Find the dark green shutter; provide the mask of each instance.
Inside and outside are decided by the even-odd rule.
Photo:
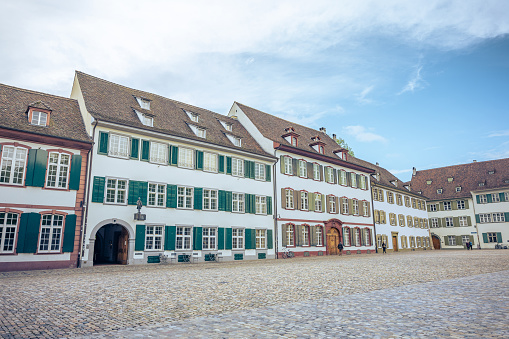
[[[244,195],[245,207],[245,213],[254,213],[251,210],[251,198],[254,197],[250,194],[246,194]]]
[[[218,172],[220,173],[224,173],[225,171],[225,156],[223,155],[218,155],[218,161],[219,163],[218,168]]]
[[[71,165],[69,183],[69,189],[72,190],[79,190],[80,180],[81,176],[81,172],[82,156],[80,155],[72,155],[71,161]]]
[[[176,208],[177,206],[177,186],[175,185],[167,185],[167,198],[166,207],[171,208]]]
[[[476,195],[477,204],[480,204],[480,195]]]
[[[136,161],[139,157],[139,139],[135,138],[131,138],[131,143],[130,158],[132,159],[136,159]]]
[[[203,170],[204,155],[203,151],[196,150],[195,153],[196,160],[195,165],[195,169],[199,170]]]
[[[141,199],[143,206],[147,206],[148,184],[148,182],[136,181],[129,181],[128,198],[128,204],[131,205],[136,205],[137,203],[138,198],[142,198]]]
[[[505,222],[509,222],[509,212],[506,212],[504,213],[505,217]]]
[[[149,161],[150,157],[150,141],[146,140],[142,140],[141,155],[141,160],[144,161]]]
[[[265,181],[270,182],[271,180],[271,166],[269,165],[265,165],[265,172],[266,178],[265,176]]]
[[[95,176],[93,181],[92,202],[103,203],[104,199],[105,179],[105,177],[101,177]]]
[[[223,227],[219,227],[218,230],[218,250],[224,250],[225,248],[225,234],[224,229]]]
[[[502,243],[502,237],[501,232],[498,232],[496,233],[497,237],[497,243]]]
[[[272,215],[272,197],[268,196],[266,197],[267,209],[267,213],[268,215]],[[300,209],[300,206],[299,207]]]
[[[99,133],[99,137],[98,154],[108,154],[108,150],[109,144],[108,140],[109,138],[109,133],[100,131]]]
[[[165,240],[164,249],[167,250],[175,250],[176,234],[176,226],[165,226]]]
[[[145,248],[145,232],[146,226],[144,225],[136,225],[135,247],[135,251],[143,251]]]
[[[226,192],[222,190],[219,190],[218,193],[218,210],[221,211],[225,211],[226,207]]]
[[[492,195],[490,194],[485,195],[487,196],[487,201],[488,203],[492,203],[493,202],[492,199]]]
[[[227,250],[231,250],[232,248],[232,230],[231,228],[227,228],[226,231],[225,248]]]
[[[484,243],[488,243],[488,237],[487,233],[482,233],[483,241]]]
[[[267,230],[267,247],[268,249],[272,249],[273,247],[273,231],[271,230]]]
[[[74,250],[75,237],[76,225],[77,216],[74,214],[70,214],[65,217],[65,225],[63,243],[63,252],[73,252]]]
[[[250,165],[250,173],[249,178],[251,179],[255,179],[255,162],[253,162],[251,161],[249,165]]]
[[[202,227],[193,227],[193,249],[196,250],[202,250]]]
[[[230,212],[232,212],[232,192],[228,191],[225,191],[225,211]]]
[[[27,167],[25,185],[28,186],[40,187],[44,187],[46,171],[47,159],[48,154],[46,150],[38,149],[30,149],[27,162]]]
[[[173,145],[169,148],[171,148],[171,160],[170,164],[173,165],[178,165],[178,153],[179,151],[177,146],[173,146]]]
[[[249,178],[250,178],[251,170],[250,161],[246,160],[244,160],[244,177]]]
[[[499,193],[499,199],[501,202],[505,202],[505,195],[502,191],[502,193]]]
[[[255,229],[250,229],[246,228],[245,231],[245,249],[254,249],[256,248],[256,244],[255,242],[256,240]]]
[[[477,214],[475,215],[476,223],[480,223],[480,218],[479,214]]]
[[[230,157],[226,157],[226,174],[230,174],[231,176],[232,172],[232,158]]]
[[[20,224],[18,234],[17,248],[16,251],[18,253],[36,253],[40,226],[40,222],[41,216],[39,213],[22,213],[20,217]]]
[[[194,188],[194,209],[197,210],[202,210],[203,189],[204,188]]]

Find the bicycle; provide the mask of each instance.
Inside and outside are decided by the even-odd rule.
[[[287,248],[283,248],[282,258],[284,259],[289,258],[293,258],[294,256],[294,252],[290,250]]]

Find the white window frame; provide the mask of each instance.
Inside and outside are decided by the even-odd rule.
[[[292,224],[288,224],[286,228],[286,245],[289,246],[295,246],[295,226]]]
[[[361,245],[361,233],[360,228],[354,228],[354,241],[355,245],[353,246],[360,247]]]
[[[307,178],[307,162],[304,160],[298,160],[299,176],[299,177],[303,178]]]
[[[453,227],[454,225],[453,221],[453,217],[445,217],[444,219],[445,223],[445,227]]]
[[[41,217],[41,223],[39,235],[38,247],[38,253],[61,253],[62,249],[63,233],[64,230],[65,216],[60,214],[42,214]]]
[[[214,226],[203,226],[202,229],[202,249],[205,250],[216,250],[217,248],[217,242],[218,228]]]
[[[203,128],[198,127],[194,128],[196,129],[195,133],[198,137],[202,138],[206,138],[206,130]]]
[[[387,191],[387,202],[391,204],[395,203],[394,202],[394,197],[392,192]]]
[[[452,202],[450,201],[444,201],[443,204],[444,207],[444,211],[448,211],[452,210]]]
[[[245,209],[245,197],[244,193],[232,192],[232,212],[237,213],[244,213]]]
[[[194,150],[189,148],[183,147],[178,147],[178,167],[185,168],[193,169],[194,167]]]
[[[145,109],[150,110],[150,100],[138,97],[136,97],[136,99],[141,108]]]
[[[148,185],[147,202],[147,206],[152,207],[165,207],[166,201],[166,184],[157,183],[151,182],[149,182]]]
[[[368,217],[369,215],[369,210],[368,203],[367,201],[363,201],[363,215],[364,217]]]
[[[492,222],[505,222],[505,214],[502,212],[496,212],[492,214]]]
[[[465,201],[463,200],[458,200],[457,203],[457,208],[460,210],[464,210],[465,208]]]
[[[328,198],[329,205],[330,209],[329,213],[336,213],[337,211],[336,201],[335,199],[336,197],[332,195],[329,195]]]
[[[130,158],[129,157],[129,150],[130,138],[127,136],[111,133],[109,135],[109,140],[108,155],[114,157],[126,159]]]
[[[307,225],[302,225],[302,230],[301,234],[302,240],[301,238],[302,246],[305,247],[309,247],[310,245],[310,227]]]
[[[244,160],[242,159],[236,158],[232,158],[232,175],[234,176],[243,177],[244,175]]]
[[[488,232],[487,234],[488,242],[491,243],[498,243],[497,237],[497,233],[495,232]]]
[[[256,249],[266,249],[267,247],[267,230],[265,229],[256,229],[255,231],[256,241],[255,245]]]
[[[482,194],[480,195],[479,196],[479,200],[481,204],[485,204],[489,201],[487,201],[487,196],[486,194]]]
[[[364,190],[368,189],[367,188],[366,181],[366,177],[363,175],[361,175],[360,178],[360,188]]]
[[[104,200],[105,204],[127,205],[128,189],[129,181],[128,179],[111,177],[106,177],[105,182]],[[109,193],[113,193],[113,200],[109,200]],[[109,187],[110,182],[114,182],[114,186]],[[119,183],[124,182],[124,185],[120,186]]]
[[[299,207],[300,210],[308,211],[309,209],[309,193],[305,191],[300,191],[301,197],[301,204]]]
[[[285,189],[285,208],[288,209],[294,209],[294,190],[292,189]]]
[[[243,250],[245,246],[244,243],[244,236],[245,232],[244,228],[236,228],[232,227],[232,250]]]
[[[491,214],[487,213],[483,213],[479,214],[479,217],[480,223],[490,223],[491,221]]]
[[[342,201],[341,205],[341,210],[342,214],[346,215],[349,214],[349,208],[348,199],[345,197],[341,198]]]
[[[404,205],[403,204],[403,202],[402,195],[400,194],[396,194],[396,204],[400,206]]]
[[[3,184],[16,185],[23,186],[25,181],[25,173],[28,153],[28,149],[24,147],[17,147],[9,145],[4,145],[2,149],[1,155],[0,174],[0,183]]]
[[[192,250],[193,238],[192,240],[193,230],[193,226],[185,225],[176,225],[176,229],[175,250],[178,251],[187,251]]]
[[[316,236],[317,242],[316,246],[319,247],[323,246],[323,227],[321,226],[316,226],[315,230],[316,232]]]
[[[358,200],[356,199],[352,199],[352,214],[355,215],[359,215],[359,207]]]
[[[317,163],[313,163],[313,179],[317,181],[320,181],[320,165]]]
[[[168,144],[157,142],[151,141],[150,144],[150,156],[149,161],[152,163],[161,164],[165,165],[168,164],[168,154],[169,156],[168,148]]]
[[[468,226],[468,220],[467,216],[459,216],[459,226],[462,227]]]
[[[177,208],[180,209],[193,209],[194,197],[194,189],[193,187],[183,186],[177,186]]]
[[[218,156],[216,153],[204,152],[203,171],[215,173],[219,172],[218,171]]]
[[[204,188],[203,191],[203,199],[202,206],[203,210],[212,211],[217,211],[218,209],[218,190]]]
[[[347,172],[344,170],[340,170],[340,184],[343,186],[347,186]]]
[[[260,214],[265,215],[267,214],[267,201],[266,196],[255,195],[255,202],[256,214]]]
[[[49,113],[40,111],[32,110],[31,113],[31,119],[30,123],[31,125],[42,126],[47,126],[48,116],[48,114]]]
[[[500,202],[500,197],[498,193],[494,193],[490,194],[492,195],[492,202]]]
[[[16,248],[16,237],[18,230],[19,214],[15,213],[7,212],[0,212],[1,217],[0,220],[0,253],[5,254],[14,253]]]
[[[430,207],[430,212],[436,212],[437,210],[437,205],[435,204],[431,204],[429,205]]]
[[[265,181],[266,179],[266,169],[265,164],[255,162],[255,180]]]
[[[439,226],[438,222],[438,218],[430,218],[431,226],[430,224],[431,228],[438,228]]]
[[[320,193],[314,193],[314,211],[317,212],[323,212],[322,199],[322,194]]]
[[[293,175],[293,169],[292,158],[287,156],[285,156],[283,157],[284,161],[284,165],[285,173],[283,174],[292,175]]]
[[[53,152],[49,152],[48,157],[48,162],[46,174],[46,187],[50,188],[61,189],[67,189],[68,187],[70,171],[71,159],[71,155],[66,153]]]
[[[325,167],[327,174],[326,176],[328,184],[329,183],[334,183],[334,172],[332,167],[326,166],[328,167]]]
[[[351,180],[351,185],[353,188],[357,188],[358,186],[357,187],[357,182],[356,173],[352,172],[350,172]]]
[[[448,236],[447,235],[448,239],[449,246],[456,246],[456,237],[454,236]]]
[[[163,249],[163,243],[164,239],[163,235],[164,231],[164,225],[156,225],[149,224],[146,225],[145,238],[145,251],[159,251]]]
[[[347,227],[343,227],[343,244],[346,248],[347,247],[351,246],[350,241],[350,233],[351,229]]]

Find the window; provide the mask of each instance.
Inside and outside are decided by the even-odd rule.
[[[150,142],[150,162],[161,164],[167,164],[168,162],[168,145],[166,144],[155,142]]]
[[[44,112],[38,111],[31,111],[31,119],[30,123],[33,125],[43,126],[47,126],[48,114]]]
[[[202,128],[198,127],[196,127],[196,129],[195,133],[198,137],[202,138],[206,138],[206,130]]]
[[[348,214],[349,212],[349,208],[348,199],[346,198],[341,198],[342,200],[342,214]]]
[[[399,222],[399,226],[400,226],[404,227],[405,225],[405,218],[403,214],[399,214],[398,216]]]
[[[444,208],[444,210],[452,210],[451,202],[449,201],[445,201],[447,202],[443,202]]]
[[[365,228],[363,233],[364,233],[365,246],[371,246],[371,230],[367,228]]]
[[[410,198],[407,196],[405,196],[405,205],[406,207],[410,207]]]
[[[286,209],[294,209],[294,204],[293,200],[294,196],[294,193],[292,189],[285,189],[285,193]]]
[[[348,185],[347,184],[347,175],[346,171],[342,170],[340,170],[340,184],[344,186]]]
[[[302,240],[302,246],[309,246],[309,226],[303,225],[302,228],[302,237],[301,242]]]
[[[479,201],[482,205],[483,204],[487,203],[487,195],[485,194],[481,194],[483,195],[479,195]]]
[[[227,131],[232,131],[232,124],[230,123],[225,123],[224,126]]]
[[[492,216],[492,221],[495,222],[505,222],[505,217],[504,213],[497,212],[499,213],[493,213]]]
[[[439,226],[438,222],[438,218],[431,218],[430,220],[430,224],[431,228],[438,228]]]
[[[410,244],[411,248],[415,248],[415,238],[414,236],[410,236]]]
[[[462,235],[462,244],[464,245],[469,242],[470,242],[470,237],[467,235]]]
[[[240,213],[244,212],[244,194],[242,193],[232,193],[232,212],[236,212]]]
[[[459,187],[456,187],[456,192],[461,192],[462,187],[461,186],[457,186]]]
[[[264,229],[256,229],[256,249],[265,249],[266,247],[266,230]]]
[[[396,220],[396,215],[393,213],[389,213],[390,225],[396,226],[397,225]]]
[[[216,250],[216,242],[217,244],[216,238],[217,232],[217,228],[213,227],[203,227],[202,230],[202,246],[203,250]]]
[[[315,230],[316,232],[316,246],[323,246],[323,227],[321,226],[316,226]]]
[[[491,215],[489,214],[479,214],[479,217],[480,223],[487,223],[491,222]]]
[[[284,164],[285,174],[292,175],[293,175],[293,171],[292,158],[286,156],[282,159],[284,159]]]
[[[146,233],[145,250],[162,250],[162,244],[163,226],[151,226],[147,225],[146,228]]]
[[[204,163],[203,170],[206,171],[213,172],[217,172],[218,170],[218,158],[217,154],[206,152],[204,152]]]
[[[382,237],[381,235],[377,235],[377,247],[380,248],[382,247]]]
[[[494,193],[490,195],[492,195],[492,202],[500,202],[500,197],[498,193]]]
[[[286,242],[287,246],[295,246],[294,227],[294,225],[290,224],[288,224],[286,230]]]
[[[315,199],[314,204],[315,209],[313,209],[317,212],[322,212],[322,194],[318,193],[315,193],[314,196]]]
[[[396,194],[396,201],[397,205],[403,206],[401,205],[403,205],[402,200],[402,195],[400,194]]]
[[[234,146],[242,147],[241,146],[241,139],[238,137],[232,137]]]
[[[423,228],[420,226],[422,226],[419,221],[419,218],[415,217],[414,218],[414,227],[419,227]]]
[[[412,221],[412,217],[411,216],[407,216],[407,223],[408,227],[413,227]]]
[[[361,246],[361,237],[360,230],[359,228],[355,228],[354,231],[354,246]]]
[[[295,147],[297,147],[298,143],[298,139],[294,136],[289,137],[291,138],[291,145]]]
[[[307,211],[309,209],[308,200],[308,192],[302,191],[301,192],[301,203],[300,210],[304,210]]]
[[[106,183],[106,200],[105,198],[106,203],[119,204],[126,204],[127,190],[127,180],[111,178],[107,178]]]
[[[316,163],[313,163],[313,172],[314,180],[320,180],[320,165]]]
[[[344,227],[343,230],[343,244],[346,248],[346,246],[350,246],[350,229],[346,227]]]
[[[145,109],[150,110],[150,100],[137,97],[136,98],[141,108]]]
[[[70,159],[70,155],[62,153],[50,152],[49,155],[47,175],[46,182],[46,187],[60,188],[65,189],[67,188],[69,171]]]
[[[369,216],[369,212],[368,203],[367,201],[363,201],[363,215],[364,217],[368,217]]]
[[[457,203],[457,208],[461,210],[465,209],[465,201],[463,200],[458,200]]]
[[[148,206],[157,207],[165,207],[166,197],[166,185],[162,184],[153,183],[149,183],[148,186],[148,199],[147,204]]]
[[[124,158],[128,158],[129,154],[129,137],[114,134],[110,134],[109,141],[108,155],[110,156]]]
[[[350,174],[351,180],[351,186],[355,188],[359,187],[357,185],[357,178],[355,173],[351,172]],[[382,200],[380,201],[383,201],[383,197]]]
[[[354,199],[352,201],[352,214],[355,215],[359,215],[359,207],[358,200]]]
[[[382,224],[386,224],[386,215],[385,211],[380,210],[382,211],[378,212],[380,213],[380,223]]]
[[[509,201],[509,192],[504,192],[504,201],[507,201],[505,202]]]
[[[179,167],[188,168],[194,168],[194,151],[191,149],[182,147],[178,147],[178,165]]]
[[[453,218],[451,217],[446,217],[445,220],[445,227],[451,227],[455,226],[453,224]]]
[[[318,153],[323,154],[324,154],[324,146],[320,145],[318,147]]]
[[[256,210],[256,214],[267,214],[267,207],[266,196],[256,196],[255,199]]]
[[[417,239],[417,247],[421,247],[421,237],[417,237],[416,241]]]
[[[379,193],[378,196],[378,201],[383,202],[384,200],[384,191],[381,189],[379,189],[378,192]]]
[[[232,249],[234,250],[239,249],[243,249],[244,247],[244,229],[238,228],[232,228]]]
[[[298,161],[299,165],[299,176],[305,178],[307,178],[307,162],[303,160],[300,160]]]
[[[22,185],[24,181],[25,175],[25,171],[27,155],[28,152],[26,148],[17,147],[9,146],[3,146],[1,162],[0,183],[3,183],[17,185]]]
[[[364,190],[368,189],[367,188],[366,181],[366,177],[363,175],[361,175],[360,178],[360,188]]]
[[[374,219],[375,223],[380,223],[380,211],[378,210],[374,210]]]
[[[497,233],[495,232],[489,232],[488,234],[487,232],[488,242],[491,243],[498,242],[497,239]]]
[[[334,183],[334,171],[332,167],[326,167],[326,174],[327,182],[330,183]]]
[[[447,236],[448,238],[448,242],[450,246],[455,246],[456,244],[456,237],[454,236]]]
[[[264,164],[259,163],[255,163],[255,179],[258,180],[264,180],[266,179],[266,175],[265,171],[266,169]]]
[[[193,207],[193,188],[189,187],[178,186],[177,189],[177,208],[190,209],[194,208]]]
[[[175,249],[178,250],[191,250],[192,238],[192,227],[184,226],[177,226],[176,229],[176,244]]]
[[[63,215],[53,214],[46,214],[42,216],[40,237],[39,242],[39,252],[56,253],[61,252],[61,244],[63,227],[64,217]]]
[[[393,193],[388,191],[387,194],[387,202],[391,204],[395,203],[394,202],[394,198]]]
[[[337,213],[336,210],[336,197],[334,196],[328,196],[329,208],[329,213]]]
[[[14,253],[14,246],[16,237],[18,218],[18,214],[12,213],[0,212],[0,253]]]
[[[414,198],[411,199],[412,204],[412,208],[415,208],[413,209],[417,208],[416,203],[416,199]]]
[[[218,210],[218,190],[204,189],[203,192],[203,210],[207,210],[216,211]]]
[[[429,205],[430,207],[430,211],[433,212],[437,211],[437,207],[436,204],[431,204]]]
[[[442,194],[443,190],[440,188],[441,189],[437,189],[437,193],[440,194]]]
[[[139,119],[142,124],[146,126],[153,127],[153,117],[147,115],[142,113],[135,110]]]
[[[191,112],[187,112],[187,111],[185,112],[189,114],[188,115],[191,121],[195,122],[199,122],[199,115],[197,113]]]
[[[373,188],[373,199],[374,201],[378,201],[378,190],[377,188]]]
[[[483,186],[486,184],[483,182],[479,182],[478,186],[482,187]]]
[[[244,162],[242,159],[232,158],[232,175],[235,176],[244,176]]]
[[[468,223],[467,216],[460,216],[459,219],[459,225],[460,227],[467,226],[468,226]]]

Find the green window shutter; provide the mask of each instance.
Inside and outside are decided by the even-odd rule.
[[[291,159],[292,163],[292,167],[293,173],[291,173],[295,176],[298,175],[298,160],[294,158]]]
[[[74,250],[75,237],[76,225],[77,216],[74,214],[70,214],[65,217],[65,225],[63,243],[63,252],[73,252]]]
[[[249,194],[245,194],[244,197],[245,209],[245,213],[251,213],[251,206],[250,201],[251,203],[251,195]]]
[[[315,204],[314,203],[314,193],[308,192],[308,210],[310,211],[314,211]],[[301,206],[296,206],[299,208],[295,208],[297,209],[301,208],[300,207]]]
[[[128,186],[128,205],[135,205],[137,204],[137,200],[139,196],[139,192],[138,181],[136,181],[130,180]]]
[[[130,158],[138,160],[139,158],[139,142],[140,140],[136,138],[131,138],[131,143]]]
[[[177,206],[177,186],[175,185],[167,185],[167,198],[166,207],[171,208],[176,208]]]
[[[45,181],[46,170],[47,160],[47,151],[40,149],[30,149],[29,152],[27,163],[25,186],[44,187]]]
[[[255,179],[255,162],[252,162],[251,160],[250,165],[251,169],[250,170],[250,174],[249,178],[254,179]]]
[[[280,157],[280,169],[281,173],[285,174],[285,157],[286,156],[282,155]]]
[[[480,223],[480,218],[479,214],[477,214],[475,215],[476,223]]]
[[[254,249],[254,247],[252,247],[252,239],[253,241],[252,233],[253,229],[250,229],[246,228],[245,231],[245,249]]]
[[[225,171],[225,156],[223,155],[218,155],[218,172],[220,173],[224,173]]]
[[[255,229],[251,229],[250,231],[251,235],[251,242],[250,240],[251,246],[250,244],[251,249],[256,249],[256,231]]]
[[[272,249],[273,247],[273,231],[271,230],[267,230],[267,247],[268,249]]]
[[[465,204],[465,209],[469,209],[469,206],[468,199],[466,199],[464,200]]]
[[[472,226],[471,219],[471,217],[469,216],[467,216],[467,224],[468,226]]]
[[[92,202],[103,203],[104,199],[105,179],[105,177],[101,177],[95,176],[93,182],[92,198]]]
[[[477,204],[480,204],[480,195],[476,195]]]
[[[244,177],[249,178],[251,175],[251,170],[250,161],[246,160],[244,160]]]
[[[175,250],[176,234],[176,226],[165,226],[165,238],[164,249],[167,250]]]
[[[218,193],[218,210],[221,211],[225,211],[226,207],[226,192],[222,190],[219,190]]]
[[[175,166],[178,165],[178,155],[179,151],[177,146],[173,146],[173,145],[170,147],[171,151],[171,160],[170,164]]]
[[[231,228],[227,228],[226,231],[225,248],[227,250],[231,250],[232,248],[232,230]]]
[[[199,170],[203,170],[203,167],[204,155],[203,151],[196,150],[195,153],[196,162],[195,163],[195,169]]]
[[[141,160],[144,161],[149,161],[150,157],[150,141],[146,140],[142,140],[141,151]]]
[[[38,213],[22,213],[20,217],[20,224],[18,234],[18,238],[16,252],[19,253],[36,253],[37,249],[37,245],[39,232],[40,222],[41,215]]]
[[[80,155],[72,155],[71,161],[71,165],[69,183],[69,189],[72,190],[79,190],[80,181],[81,175],[81,170],[82,156]]]
[[[272,213],[272,197],[268,196],[266,197],[267,209],[267,213],[268,215],[272,215],[273,211]],[[509,219],[505,219],[508,220],[509,222]]]
[[[506,212],[504,213],[505,217],[505,222],[509,222],[509,212]]]
[[[497,243],[502,243],[502,236],[501,232],[498,232],[496,233],[497,237]]]
[[[455,227],[459,227],[459,217],[453,217],[453,226]]]
[[[230,157],[226,157],[226,174],[227,174],[231,175],[232,173],[232,158]]]
[[[135,245],[135,251],[144,251],[145,245],[145,232],[146,226],[144,225],[136,225]]]
[[[203,188],[194,188],[194,209],[197,210],[202,210]]]
[[[139,197],[141,197],[141,199],[143,206],[147,206],[148,194],[148,182],[139,182],[138,186],[139,188]],[[138,196],[136,199],[137,200]]]
[[[484,243],[488,243],[488,237],[487,233],[482,233],[483,241]]]
[[[224,250],[225,248],[225,234],[224,229],[223,227],[219,227],[218,230],[218,250]]]
[[[499,199],[501,202],[505,202],[505,195],[502,191],[500,194],[499,192]]]
[[[449,245],[449,240],[448,236],[444,236],[444,241],[445,245]]]
[[[109,140],[109,133],[100,131],[99,133],[99,137],[98,154],[108,154],[108,149],[109,143],[108,138]]]
[[[232,211],[232,192],[228,191],[225,191],[225,211],[230,212]],[[231,233],[231,228],[230,231]]]
[[[193,227],[193,249],[196,250],[202,250],[202,227]]]
[[[487,198],[487,202],[490,203],[494,202],[492,200],[492,195],[490,194],[486,194]]]
[[[266,178],[265,176],[265,181],[270,182],[271,180],[271,166],[269,165],[265,165],[265,172]]]

